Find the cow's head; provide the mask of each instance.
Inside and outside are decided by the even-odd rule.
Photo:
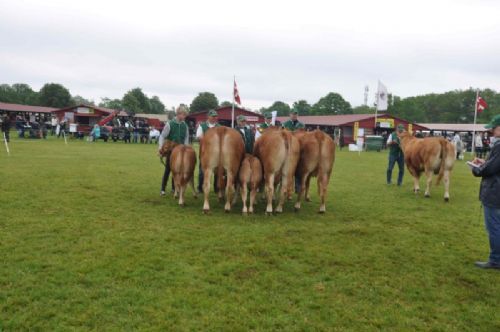
[[[178,145],[179,144],[169,140],[166,140],[162,146],[159,152],[160,157],[166,157],[174,148],[174,147]]]

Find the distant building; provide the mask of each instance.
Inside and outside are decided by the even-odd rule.
[[[354,143],[358,137],[359,129],[363,129],[363,136],[372,135],[379,135],[385,132],[391,133],[401,123],[408,131],[417,131],[428,130],[423,126],[385,113],[377,115],[377,123],[375,123],[375,114],[356,114],[334,115],[299,116],[299,120],[305,124],[307,130],[319,129],[333,136],[337,128],[341,129],[345,144]],[[287,121],[290,117],[276,117],[280,123]]]
[[[79,132],[87,133],[91,131],[92,127],[100,121],[111,114],[117,110],[115,110],[96,106],[82,104],[82,105],[73,106],[55,110],[51,112],[60,120],[66,119],[70,124],[76,124],[77,126],[76,130]],[[121,117],[128,117],[127,113],[123,111],[119,111],[118,116]]]
[[[9,116],[18,115],[25,117],[32,115],[43,115],[49,117],[53,111],[57,110],[56,108],[40,106],[35,106],[18,104],[6,103],[0,102],[0,113],[7,113]]]
[[[262,114],[253,112],[239,107],[234,107],[234,118],[235,122],[238,115],[246,115],[247,123],[251,125],[260,123],[264,122],[264,117]],[[218,119],[220,124],[226,126],[231,127],[232,113],[232,106],[228,106],[224,107],[221,107],[216,110],[218,114]],[[189,114],[186,120],[191,128],[196,128],[199,123],[205,121],[207,117],[208,110],[198,112]]]

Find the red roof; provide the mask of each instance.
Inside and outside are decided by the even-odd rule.
[[[338,126],[353,122],[355,122],[367,119],[374,117],[374,114],[344,114],[342,115],[329,115],[307,116],[299,116],[300,121],[307,125],[317,125]],[[290,118],[287,116],[285,117],[277,117],[277,121],[284,122]]]
[[[0,110],[6,111],[21,112],[45,113],[50,113],[53,111],[57,110],[56,108],[39,106],[35,106],[16,104],[6,103],[0,102]]]
[[[79,105],[71,106],[59,109],[54,109],[55,112],[64,112],[72,110],[75,110],[80,107],[84,107],[89,108],[108,114],[110,114],[118,110],[112,109],[101,107],[89,105],[81,104]],[[125,111],[121,110],[120,110],[118,114],[118,116],[128,116],[128,115]]]
[[[353,124],[352,123],[375,118],[375,114],[345,114],[341,115],[330,115],[308,116],[299,116],[299,120],[306,125],[340,126],[347,125]],[[378,115],[378,118],[391,118],[399,121],[405,123],[412,123],[417,130],[426,129],[425,125],[413,123],[409,121],[402,119],[396,117],[386,113],[382,113]],[[277,120],[281,122],[287,121],[290,117],[277,117]]]

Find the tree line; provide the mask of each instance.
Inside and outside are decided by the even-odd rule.
[[[442,93],[433,93],[403,98],[389,94],[389,106],[387,112],[395,116],[419,123],[472,123],[474,118],[474,105],[476,97],[476,89],[470,88],[465,90],[455,90]],[[67,88],[57,83],[47,83],[38,91],[34,91],[28,84],[19,83],[11,85],[0,84],[0,102],[60,108],[82,104],[95,105],[94,101],[78,95],[72,96]],[[290,104],[277,100],[268,107],[264,107],[258,110],[262,113],[266,112],[277,111],[278,116],[288,116],[293,109],[301,115],[375,114],[375,105],[354,107],[338,93],[331,91],[312,105],[302,98]],[[149,97],[138,87],[126,92],[121,99],[102,98],[97,106],[113,109],[123,109],[130,113],[148,113],[161,114],[165,112],[165,106],[158,96]],[[220,102],[213,92],[200,92],[187,107],[190,112],[197,112],[232,105],[228,100]],[[487,122],[493,115],[500,114],[500,93],[491,89],[482,89],[479,94],[487,101],[489,106],[483,113],[478,115],[478,123]]]
[[[27,84],[21,83],[11,84],[0,84],[0,102],[20,104],[36,106],[44,106],[48,107],[61,108],[83,104],[108,108],[120,110],[123,109],[130,113],[149,113],[160,114],[165,112],[165,106],[157,96],[148,97],[140,88],[134,88],[125,93],[121,99],[112,99],[105,97],[101,98],[101,102],[97,104],[93,101],[78,95],[72,96],[69,90],[61,84],[55,83],[45,83],[39,91],[34,90]]]

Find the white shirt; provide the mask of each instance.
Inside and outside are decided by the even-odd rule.
[[[155,128],[151,130],[149,134],[150,138],[154,138],[159,136],[160,134],[160,132],[156,129]]]
[[[196,138],[201,139],[203,136],[203,130],[201,124],[201,122],[198,126],[196,133]],[[206,122],[209,128],[213,128],[218,123],[213,123],[213,124],[207,121],[208,122]]]
[[[477,135],[476,133],[475,140],[475,147],[480,147],[482,148],[483,146],[482,139],[481,135]]]

